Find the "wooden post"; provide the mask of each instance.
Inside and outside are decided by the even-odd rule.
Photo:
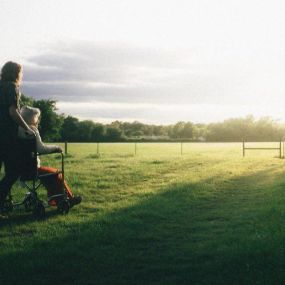
[[[245,157],[245,140],[243,138],[243,157]]]
[[[99,155],[99,142],[97,142],[97,155]]]
[[[67,155],[67,141],[65,141],[65,155]]]

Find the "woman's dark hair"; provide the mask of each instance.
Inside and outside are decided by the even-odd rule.
[[[22,69],[22,67],[20,64],[10,61],[6,63],[5,63],[1,71],[1,80],[2,82],[6,82],[9,81],[14,83],[17,85],[19,84],[19,80],[20,80],[19,76]]]

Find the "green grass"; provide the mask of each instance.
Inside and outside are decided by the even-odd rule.
[[[0,220],[0,284],[182,284],[282,284],[285,277],[285,160],[278,158],[278,151],[248,151],[243,159],[241,144],[189,144],[183,144],[183,155],[180,154],[180,144],[137,144],[137,155],[134,155],[134,144],[101,144],[98,156],[96,144],[68,144],[69,153],[65,160],[66,177],[74,192],[83,196],[82,204],[72,209],[67,216],[58,215],[55,209],[48,209],[46,221],[35,221],[28,212],[14,211],[8,220]],[[42,165],[60,165],[57,155],[43,157]],[[25,192],[17,185],[13,188],[14,198],[21,198]],[[45,192],[43,188],[40,193],[44,198]]]

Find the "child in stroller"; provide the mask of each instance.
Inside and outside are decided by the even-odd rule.
[[[59,171],[55,168],[42,166],[40,164],[40,160],[39,157],[37,162],[38,170],[38,175],[53,173],[55,175],[50,175],[44,176],[40,178],[41,182],[47,190],[48,197],[57,195],[62,193],[62,182],[63,182],[65,191],[66,191],[71,207],[81,202],[81,196],[75,196],[72,192],[67,182],[62,180],[62,174],[57,172]],[[43,143],[38,129],[39,119],[41,114],[40,109],[27,106],[22,107],[20,112],[22,116],[25,121],[35,133],[37,152],[40,154],[47,154],[51,153],[62,152],[62,150],[59,146],[55,145],[48,145]],[[31,138],[28,136],[23,128],[19,127],[18,134],[19,138]],[[56,206],[58,201],[55,199],[49,199],[49,205]]]

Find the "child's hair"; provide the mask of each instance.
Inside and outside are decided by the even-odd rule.
[[[20,64],[10,61],[8,62],[6,62],[2,68],[1,73],[1,80],[2,82],[6,82],[9,81],[15,83],[16,85],[20,85],[19,84],[20,77],[19,77],[21,70],[22,72],[22,67]]]
[[[41,113],[40,109],[28,106],[23,106],[20,111],[20,113],[23,118],[28,125],[31,125],[35,117],[40,117]]]

